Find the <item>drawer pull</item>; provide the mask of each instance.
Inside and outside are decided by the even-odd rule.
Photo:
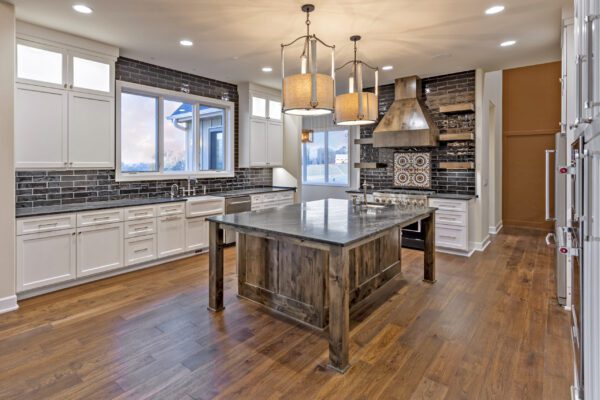
[[[148,213],[144,211],[145,212],[137,212],[133,215],[136,216],[141,216],[149,214],[150,213]]]
[[[171,221],[178,220],[181,218],[178,216],[174,216],[172,217],[164,218],[163,221]]]
[[[143,252],[148,251],[148,248],[142,248],[144,249],[140,249],[134,250],[134,253],[139,253]]]
[[[453,240],[457,238],[454,236],[444,235],[440,235],[441,238],[451,239]]]
[[[56,227],[59,224],[56,222],[55,223],[39,224],[38,227],[39,228]]]
[[[141,228],[136,228],[133,230],[137,231],[141,231],[150,230],[146,227],[139,227]]]
[[[107,220],[111,218],[110,216],[106,216],[102,217],[94,217],[93,221],[94,219],[94,221]]]
[[[170,209],[166,209],[165,212],[175,212],[179,211],[179,208],[174,208]]]

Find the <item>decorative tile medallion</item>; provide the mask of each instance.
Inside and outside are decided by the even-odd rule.
[[[394,153],[394,186],[397,186],[413,188],[431,188],[431,167],[430,152],[423,152],[421,153]]]

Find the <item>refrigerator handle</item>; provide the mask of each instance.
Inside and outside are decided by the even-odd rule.
[[[584,104],[586,109],[590,109],[598,105],[595,101],[594,90],[594,76],[593,59],[594,53],[593,49],[594,41],[593,29],[594,25],[594,21],[600,17],[599,15],[588,15],[583,19],[586,25],[587,37],[587,54],[586,59],[587,69],[588,83],[587,96],[587,100]],[[591,122],[591,117],[588,121]]]
[[[545,150],[545,221],[554,221],[555,217],[550,217],[550,154],[555,153],[555,150]]]

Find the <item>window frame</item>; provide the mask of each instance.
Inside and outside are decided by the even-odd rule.
[[[350,187],[352,179],[350,166],[351,164],[351,154],[352,156],[351,141],[352,133],[351,129],[344,127],[337,127],[329,129],[315,129],[315,133],[319,132],[323,132],[325,137],[324,145],[326,152],[328,158],[329,156],[329,136],[330,132],[347,132],[348,140],[347,151],[348,149],[347,178],[347,182],[344,184],[340,184],[329,182],[329,158],[325,164],[325,174],[326,182],[307,182],[306,179],[307,168],[306,157],[306,147],[307,143],[302,143],[301,167],[302,171],[302,185],[314,186],[346,187]]]
[[[115,177],[116,181],[135,181],[166,180],[194,178],[221,178],[234,176],[234,114],[235,106],[233,102],[148,86],[117,80],[116,85],[116,154]],[[224,110],[223,127],[225,146],[225,169],[220,171],[182,171],[172,172],[164,171],[164,100],[171,101],[179,101],[193,104],[193,115],[194,137],[197,138],[200,124],[196,121],[199,117],[199,105],[220,108]],[[122,92],[158,98],[157,154],[158,171],[148,172],[121,172],[121,96]],[[194,144],[194,151],[197,151],[198,144]]]

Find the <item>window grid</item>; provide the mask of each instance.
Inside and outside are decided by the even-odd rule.
[[[325,152],[324,169],[324,179],[321,181],[308,181],[307,171],[309,163],[307,147],[307,143],[303,143],[302,150],[302,177],[303,184],[309,185],[338,186],[349,186],[350,182],[350,172],[349,168],[350,164],[350,135],[348,130],[342,129],[335,130],[325,130],[315,131],[314,134],[323,133],[324,137],[324,148]],[[347,148],[348,160],[346,170],[346,182],[340,183],[331,182],[330,173],[330,163],[335,163],[335,159],[331,160],[330,155],[329,143],[330,141],[330,134],[335,133],[340,133],[344,131],[347,135]]]

